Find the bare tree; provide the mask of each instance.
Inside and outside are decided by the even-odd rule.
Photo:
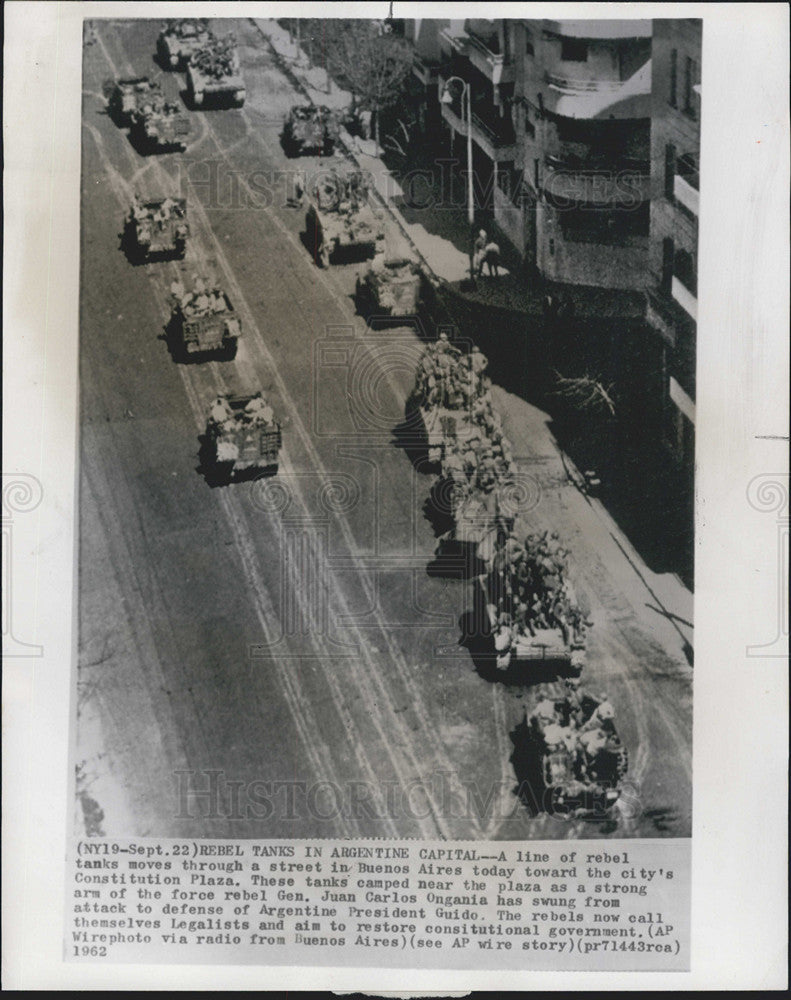
[[[580,416],[614,418],[617,413],[613,396],[614,383],[606,384],[601,380],[587,374],[583,376],[569,378],[562,376],[555,370],[554,375],[556,389],[554,394],[563,398]]]
[[[380,151],[380,111],[398,102],[412,66],[412,49],[404,39],[385,31],[375,21],[345,20],[328,22],[327,35],[327,66],[354,94],[360,108],[371,111],[375,122],[376,153]]]

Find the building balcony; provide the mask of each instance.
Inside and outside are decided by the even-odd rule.
[[[582,158],[574,155],[561,152],[556,154],[547,154],[545,158],[546,165],[549,169],[563,171],[567,173],[590,174],[619,171],[642,175],[650,175],[650,160],[646,159],[626,157],[620,157],[616,159],[598,159],[591,157]]]
[[[680,307],[676,301],[667,294],[660,291],[649,290],[646,294],[646,303],[645,316],[647,324],[660,335],[665,342],[672,348],[676,346],[679,330],[689,326],[690,319],[687,313]]]
[[[669,397],[675,405],[694,426],[695,423],[695,404],[688,394],[684,390],[676,379],[672,375],[669,378]]]
[[[674,178],[673,194],[676,201],[683,206],[693,215],[699,216],[699,192],[697,188],[697,175],[687,175],[686,178],[680,174],[676,174]],[[695,180],[695,187],[690,181]]]
[[[544,22],[545,31],[551,35],[562,37],[573,37],[587,39],[608,40],[650,38],[652,34],[652,24],[650,20],[645,18],[637,20],[616,18],[618,19],[562,20],[548,20]]]
[[[473,109],[472,114],[472,139],[489,158],[495,161],[507,161],[516,159],[516,138],[513,130],[508,123],[501,122],[492,117],[484,118]],[[441,111],[444,119],[456,133],[466,137],[467,133],[466,115],[462,115],[461,106],[458,100],[451,104],[441,104]],[[440,80],[440,93],[444,86],[444,81]]]
[[[609,164],[581,165],[573,160],[548,155],[545,159],[546,170],[542,179],[542,187],[546,197],[558,205],[570,203],[589,203],[601,205],[622,205],[626,211],[650,199],[650,166],[647,161],[625,160]]]
[[[651,71],[650,59],[627,80],[573,78],[558,72],[546,71],[544,80],[548,89],[543,99],[546,111],[559,116],[574,119],[637,119],[650,117]]]
[[[676,275],[672,275],[671,294],[673,298],[696,323],[697,321],[697,297]]]
[[[439,66],[438,62],[421,56],[417,52],[413,52],[412,72],[426,87],[436,80]]]
[[[485,39],[466,30],[461,33],[449,27],[442,30],[440,35],[446,46],[450,46],[451,50],[467,58],[477,70],[495,85],[511,83],[515,81],[515,71],[513,62],[506,59],[503,53],[494,50],[497,48],[495,37]]]

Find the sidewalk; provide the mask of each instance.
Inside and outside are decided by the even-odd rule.
[[[342,130],[342,142],[356,162],[373,180],[380,199],[398,225],[402,233],[420,257],[427,272],[446,285],[455,295],[472,302],[543,319],[543,286],[531,284],[516,268],[502,269],[499,279],[485,275],[476,281],[474,289],[469,287],[469,228],[462,208],[436,211],[411,207],[398,179],[375,153],[373,142],[359,139]],[[610,549],[608,562],[635,606],[638,617],[649,618],[657,612],[670,645],[692,647],[693,594],[675,574],[652,572],[600,500],[584,495],[580,488],[582,477],[569,457],[557,452],[567,478],[580,495],[575,505],[583,523],[594,517],[620,552],[620,556]],[[310,102],[341,110],[351,105],[351,95],[331,82],[328,93],[326,72],[318,67],[310,68],[305,55],[274,20],[253,19],[256,26],[281,58],[285,73]],[[563,296],[578,317],[592,315],[599,319],[642,316],[642,299],[638,293],[563,286]],[[530,425],[540,441],[548,433],[542,413],[520,399],[516,408],[521,418],[511,429],[512,437],[521,438]],[[642,585],[634,592],[628,578],[633,571]],[[502,400],[509,409],[517,397]],[[655,603],[655,611],[650,611],[646,596]]]
[[[352,135],[341,129],[342,143],[358,164],[372,179],[379,198],[387,207],[431,274],[449,284],[467,283],[470,272],[469,250],[459,248],[469,244],[469,232],[466,221],[460,221],[463,211],[444,211],[438,227],[436,214],[427,209],[401,211],[406,199],[398,179],[375,153],[375,143]],[[285,69],[305,96],[313,103],[339,110],[349,108],[353,96],[330,81],[329,92],[325,70],[309,66],[306,55],[290,40],[288,32],[273,20],[253,19],[257,27],[283,61]],[[530,295],[527,285],[502,266],[499,279],[485,275],[477,283],[473,295],[476,299],[509,308],[530,311],[541,308],[538,294]],[[447,230],[444,234],[429,231],[415,216],[421,217],[435,229]]]
[[[484,274],[471,288],[469,252],[471,237],[463,203],[457,209],[416,207],[405,194],[398,176],[391,171],[376,152],[374,141],[361,139],[341,130],[342,143],[359,167],[371,176],[378,197],[389,211],[429,274],[450,287],[454,294],[463,298],[527,316],[544,318],[544,293],[558,291],[576,316],[601,319],[618,317],[635,318],[644,314],[641,294],[606,289],[563,286],[551,288],[539,280],[529,281],[519,261],[509,259],[507,247],[501,244],[504,263],[497,278]],[[323,69],[310,66],[307,56],[274,20],[253,18],[252,22],[280,58],[282,69],[308,101],[338,110],[349,108],[353,96],[335,84]]]

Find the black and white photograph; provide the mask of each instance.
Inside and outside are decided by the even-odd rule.
[[[788,783],[789,305],[789,9],[774,3],[341,3],[10,0],[4,9],[3,702],[3,985],[8,988],[399,991],[399,995],[461,995],[473,990],[772,988],[785,985],[787,818],[778,804]]]
[[[76,711],[76,821],[83,834],[211,837],[408,837],[472,840],[689,837],[691,828],[697,223],[700,197],[701,21],[697,19],[526,20],[288,19],[88,19],[84,22],[80,276],[79,623]]]

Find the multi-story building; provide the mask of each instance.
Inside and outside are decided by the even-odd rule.
[[[496,223],[531,267],[553,282],[612,288],[643,289],[647,282],[649,208],[650,85],[651,21],[464,20],[412,22],[405,32],[415,45],[415,73],[427,88],[429,102],[440,109],[453,151],[465,170],[463,146],[468,131],[461,87],[450,88],[452,103],[436,103],[448,80],[455,75],[467,83],[470,94],[476,205],[492,212]]]
[[[512,48],[513,32],[511,21],[468,19],[464,21],[449,21],[442,26],[439,33],[438,94],[442,94],[452,76],[462,79],[469,89],[475,202],[477,206],[498,216],[494,195],[501,183],[497,177],[504,172],[509,176],[518,153],[518,139],[511,116],[513,102],[516,62]],[[440,102],[441,114],[454,156],[459,159],[460,169],[466,170],[465,142],[467,134],[466,105],[461,87],[452,85],[447,88],[451,102]]]
[[[514,22],[514,48],[522,55],[517,64],[516,127],[522,141],[515,169],[520,173],[523,215],[523,243],[526,256],[545,279],[563,283],[611,288],[640,289],[647,284],[650,186],[649,155],[650,139],[651,20],[618,20]]]
[[[418,116],[427,131],[431,131],[439,122],[438,72],[442,53],[440,42],[440,33],[450,24],[450,20],[432,19],[412,19],[403,21],[403,35],[412,44],[413,52],[412,74],[420,86],[421,99],[418,105]]]
[[[662,19],[654,21],[652,73],[652,122],[651,145],[652,183],[647,328],[656,358],[657,382],[656,395],[661,411],[663,445],[690,501],[693,494],[695,419],[695,371],[697,319],[697,258],[698,234],[700,125],[700,63],[702,24],[699,19]]]

